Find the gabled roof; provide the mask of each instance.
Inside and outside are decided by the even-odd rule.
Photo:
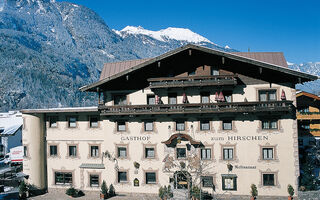
[[[263,62],[288,68],[288,66],[284,56],[282,52],[230,52],[233,54],[241,56]]]
[[[262,53],[234,53],[225,52],[191,44],[189,44],[163,54],[154,58],[142,60],[130,61],[122,63],[123,67],[119,68],[117,64],[111,65],[113,64],[107,65],[112,67],[109,69],[104,69],[99,81],[89,85],[84,86],[79,89],[82,91],[97,91],[97,88],[105,84],[110,81],[118,78],[128,74],[136,70],[140,69],[149,65],[154,64],[166,58],[170,57],[186,50],[197,50],[206,53],[210,54],[224,57],[230,59],[254,65],[256,66],[281,72],[282,73],[293,76],[303,79],[301,82],[315,80],[319,78],[316,76],[304,73],[289,69],[285,63],[284,65],[285,60],[279,59],[274,60],[270,63],[273,58],[274,54],[267,55]],[[278,58],[280,54],[274,57]],[[119,69],[111,69],[117,67]],[[106,71],[111,70],[108,72]]]
[[[314,94],[303,91],[299,92],[296,96],[296,97],[300,97],[305,96],[319,101],[320,99],[320,97]]]

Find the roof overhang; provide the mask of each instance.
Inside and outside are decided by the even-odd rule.
[[[206,53],[214,55],[219,56],[241,62],[254,65],[258,67],[277,71],[282,73],[285,75],[289,75],[294,76],[298,79],[300,83],[310,81],[316,80],[320,77],[293,70],[285,67],[264,62],[238,55],[227,52],[216,50],[201,46],[190,44],[183,46],[163,54],[154,58],[152,58],[146,61],[121,72],[113,75],[109,77],[98,81],[92,84],[84,86],[78,89],[82,91],[88,91],[95,92],[99,91],[99,87],[113,80],[126,75],[130,74],[130,73],[149,65],[154,64],[181,52],[188,50],[197,50]]]
[[[33,114],[50,113],[72,113],[89,112],[98,112],[98,107],[70,107],[68,108],[57,108],[39,109],[25,109],[20,111],[21,113],[26,114]]]

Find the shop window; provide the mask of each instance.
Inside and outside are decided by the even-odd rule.
[[[55,172],[55,184],[58,185],[71,185],[72,183],[72,173],[68,172]]]
[[[237,176],[232,174],[227,174],[229,175],[222,175],[222,189],[225,190],[237,190]]]
[[[90,187],[99,187],[99,175],[90,175]]]
[[[118,171],[118,183],[121,183],[128,182],[127,173],[126,171]]]
[[[275,174],[267,173],[262,174],[263,178],[262,176],[263,180],[263,186],[275,186]]]
[[[213,184],[214,186],[213,181],[213,177],[211,176],[201,176],[201,181],[202,187],[206,187],[213,188]]]
[[[145,176],[146,174],[146,184],[155,184],[156,182],[156,173],[154,172],[146,172]]]

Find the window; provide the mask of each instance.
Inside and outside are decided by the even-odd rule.
[[[177,94],[175,93],[169,93],[168,96],[168,103],[171,104],[177,104]]]
[[[23,146],[24,150],[24,157],[27,157],[28,155],[28,150],[27,146]]]
[[[69,129],[70,128],[76,128],[76,124],[77,126],[76,121],[76,117],[69,117],[68,122]]]
[[[57,128],[57,120],[58,122],[57,117],[52,116],[50,117],[49,118],[49,127],[52,128]]]
[[[91,116],[90,119],[90,128],[98,128],[98,124],[99,126],[98,121],[99,121],[97,116]]]
[[[223,120],[223,130],[232,130],[232,120]]]
[[[262,148],[262,156],[263,160],[272,160],[274,157],[273,148]]]
[[[275,174],[262,174],[263,176],[263,186],[275,186]]]
[[[298,108],[298,112],[302,113],[306,113],[310,112],[309,109],[309,107],[300,107],[302,108]]]
[[[57,156],[57,145],[50,145],[49,150],[50,148],[50,156]]]
[[[119,147],[117,148],[118,154],[118,158],[127,158],[127,148],[125,147]]]
[[[233,160],[233,153],[234,149],[232,148],[223,148],[223,160]]]
[[[155,158],[155,151],[154,147],[146,147],[145,150],[145,158]]]
[[[127,176],[127,172],[123,171],[118,171],[118,183],[128,182],[126,181],[128,181]]]
[[[201,131],[210,130],[210,124],[209,120],[203,120],[205,121],[200,121],[200,129]]]
[[[153,131],[153,122],[146,122],[145,121],[144,126],[145,131]]]
[[[201,103],[209,103],[210,101],[210,96],[209,92],[204,92],[202,93],[201,94]]]
[[[77,147],[75,146],[69,146],[69,156],[72,157],[76,157],[77,155]]]
[[[213,183],[213,177],[211,176],[201,176],[201,181],[202,187],[208,187],[212,188],[214,184]]]
[[[277,99],[276,94],[276,90],[260,90],[259,93],[259,101],[276,101]]]
[[[68,172],[55,172],[55,184],[58,185],[63,185],[67,184],[70,185],[72,184],[72,173]]]
[[[211,148],[204,148],[202,149],[201,150],[201,159],[203,160],[207,160],[211,159]]]
[[[90,187],[99,187],[99,175],[90,175]]]
[[[114,104],[115,105],[127,105],[127,99],[126,95],[115,95],[113,96]]]
[[[177,122],[176,123],[176,131],[184,131],[185,129],[185,122],[179,121]]]
[[[177,159],[186,158],[186,148],[178,148],[176,149],[177,155]]]
[[[99,157],[99,146],[90,146],[90,156],[93,157]]]
[[[227,175],[222,175],[222,189],[225,190],[237,190],[237,176],[232,174],[227,174],[229,175],[225,174]]]
[[[126,131],[126,123],[123,121],[119,122],[117,122],[117,131]]]
[[[156,173],[154,172],[146,172],[146,184],[155,184],[156,182]]]
[[[147,98],[147,103],[148,105],[152,105],[156,104],[155,97],[155,95],[148,95]]]
[[[219,69],[217,67],[211,66],[211,75],[219,75]]]
[[[278,121],[276,120],[263,120],[262,123],[262,129],[277,129],[278,127]]]

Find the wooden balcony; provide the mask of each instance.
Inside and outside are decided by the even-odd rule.
[[[230,85],[232,86],[237,84],[237,76],[235,75],[218,75],[214,76],[198,76],[178,77],[170,77],[156,78],[152,78],[148,79],[150,89],[161,88],[169,88],[190,87],[194,87],[209,86],[226,85]]]
[[[167,104],[145,105],[121,105],[111,106],[99,105],[98,109],[99,109],[101,115],[146,115],[150,114],[154,115],[161,114],[189,114],[212,113],[245,113],[268,112],[290,112],[295,107],[292,105],[292,101],[270,101],[268,102],[238,102],[226,103],[228,102],[220,103],[208,103],[186,104]]]
[[[320,112],[298,112],[297,115],[297,119],[302,120],[320,120]]]

